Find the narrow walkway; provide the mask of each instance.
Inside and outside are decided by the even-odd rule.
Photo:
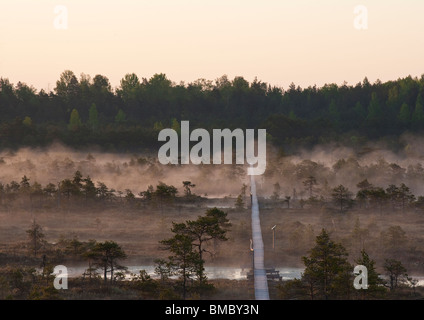
[[[251,185],[252,207],[252,234],[253,244],[254,276],[255,298],[257,300],[269,300],[269,294],[267,278],[266,271],[264,267],[264,248],[259,215],[259,209],[256,192],[256,188],[254,175],[251,175]]]

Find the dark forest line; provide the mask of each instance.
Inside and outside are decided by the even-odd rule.
[[[400,144],[399,136],[406,132],[421,134],[424,127],[424,74],[419,78],[410,76],[392,81],[370,83],[367,78],[355,85],[326,84],[322,87],[312,86],[301,88],[293,83],[286,89],[269,84],[256,79],[250,83],[242,77],[235,77],[232,81],[225,75],[213,81],[202,79],[189,83],[174,83],[163,74],[156,74],[149,79],[139,79],[135,73],[125,75],[117,88],[112,88],[108,78],[98,74],[94,78],[82,73],[79,78],[70,70],[62,72],[53,91],[46,92],[21,82],[12,85],[8,79],[0,78],[0,148],[10,148],[47,146],[57,141],[76,148],[87,147],[95,145],[109,151],[129,151],[150,150],[158,148],[157,135],[160,130],[167,127],[178,129],[180,120],[189,120],[192,127],[200,127],[209,130],[216,128],[267,128],[268,140],[289,152],[295,146],[309,147],[321,143],[336,141],[353,147],[362,145],[370,140],[390,140],[394,146]]]

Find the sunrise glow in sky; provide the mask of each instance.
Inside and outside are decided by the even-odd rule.
[[[149,78],[156,73],[166,73],[169,78],[177,83],[181,81],[190,82],[200,78],[213,80],[225,74],[231,79],[235,76],[244,76],[249,82],[255,78],[276,85],[286,87],[292,82],[303,87],[328,83],[342,83],[355,84],[367,76],[371,82],[379,79],[383,81],[392,80],[409,75],[420,77],[424,72],[424,0],[355,1],[349,0],[303,0],[295,1],[273,0],[216,0],[212,1],[194,0],[122,0],[118,1],[92,0],[0,0],[0,77],[7,78],[13,83],[21,81],[40,89],[53,89],[62,71],[70,69],[78,76],[82,73],[92,75],[101,74],[109,78],[113,87],[118,86],[120,80],[125,74],[134,72],[141,78]],[[354,7],[363,4],[368,10],[368,30],[354,29]],[[66,6],[68,15],[68,29],[56,29],[54,23],[57,14],[53,11],[57,5]]]

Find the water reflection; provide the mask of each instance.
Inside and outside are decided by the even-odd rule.
[[[240,280],[246,280],[248,274],[251,270],[249,268],[223,267],[205,267],[205,272],[209,280],[210,279],[217,279]],[[155,272],[155,265],[138,265],[136,266],[128,266],[127,268],[126,279],[130,280],[134,275],[137,276],[141,270],[145,270],[153,279],[158,279],[159,277]],[[303,268],[287,267],[278,267],[274,269],[279,272],[282,280],[291,280],[295,278],[299,279],[304,270]],[[68,269],[68,275],[70,278],[82,276],[87,268],[86,266],[70,266]],[[417,286],[424,286],[424,276],[412,276],[412,278],[418,280]],[[98,273],[103,278],[103,274],[99,268]]]
[[[205,267],[205,273],[208,279],[220,279],[239,280],[243,280],[247,279],[247,275],[251,270],[247,268],[227,267],[223,267]],[[142,266],[128,266],[127,275],[125,276],[129,279],[131,278],[131,274],[138,275],[141,270],[145,270],[154,280],[160,277],[155,273],[155,266],[149,265],[144,265]],[[303,273],[303,268],[275,268],[280,274],[283,280],[287,280],[296,278],[300,278],[302,271]],[[69,277],[77,277],[82,276],[86,269],[86,266],[75,266],[71,267],[68,267],[68,273]],[[100,269],[98,273],[102,276]]]

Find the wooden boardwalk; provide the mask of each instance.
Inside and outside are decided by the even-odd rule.
[[[252,235],[253,253],[254,275],[255,299],[258,300],[269,300],[268,281],[266,271],[264,267],[264,247],[260,223],[258,202],[256,192],[255,176],[251,174],[251,186],[252,208]]]

